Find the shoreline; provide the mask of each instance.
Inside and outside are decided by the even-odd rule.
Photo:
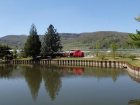
[[[130,64],[129,62],[125,61],[111,61],[99,60],[101,61],[97,60],[66,60],[62,59],[64,60],[60,59],[62,60],[56,59],[43,59],[39,60],[13,60],[3,63],[5,62],[1,63],[0,64],[11,64],[15,65],[20,64],[26,65],[27,64],[40,64],[44,65],[46,64],[51,65],[66,66],[78,66],[89,67],[93,67],[108,68],[114,68],[125,69],[123,68],[127,69],[128,72],[135,75],[140,75],[140,67],[135,66]]]
[[[129,63],[126,61],[113,61],[99,60],[101,61],[97,60],[62,60],[58,59],[60,60],[56,59],[43,59],[39,60],[12,60],[8,63],[13,64],[51,64],[62,65],[77,66],[88,66],[99,67],[112,68],[110,67],[119,68],[126,68],[128,67],[133,69],[140,70],[140,67],[134,66]]]

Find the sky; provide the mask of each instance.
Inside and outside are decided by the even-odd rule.
[[[140,14],[140,0],[0,0],[0,37],[2,37],[8,35],[24,35],[22,34],[28,35],[32,24],[35,24],[38,34],[45,34],[46,31],[50,24],[52,24],[59,34],[60,33],[79,33],[86,32],[107,31],[114,31],[132,33],[136,33],[136,29],[140,30],[140,22],[136,21],[133,17],[138,17]]]

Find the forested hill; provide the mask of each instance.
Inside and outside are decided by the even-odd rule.
[[[95,44],[98,39],[100,46],[100,48],[110,48],[110,44],[113,42],[116,42],[118,45],[118,47],[122,47],[123,48],[127,47],[126,41],[130,40],[129,35],[128,33],[117,32],[107,31],[99,31],[101,32],[84,33],[77,34],[75,33],[60,33],[62,45],[63,45],[64,49],[84,49],[95,48]],[[0,38],[0,43],[9,44],[7,45],[23,48],[24,45],[26,41],[28,36],[26,35],[8,35]],[[43,35],[39,35],[41,41],[42,41]]]
[[[107,31],[99,31],[101,32],[85,33],[81,33],[80,36],[72,40],[69,40],[68,43],[65,44],[65,46],[68,46],[72,48],[75,46],[76,49],[76,47],[79,48],[84,48],[82,47],[89,49],[95,48],[97,40],[98,42],[99,40],[99,44],[100,48],[110,48],[111,43],[113,42],[117,43],[118,47],[121,48],[126,48],[128,47],[127,42],[130,40],[129,35],[128,33],[117,32]]]

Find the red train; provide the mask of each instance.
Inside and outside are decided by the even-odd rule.
[[[74,57],[84,57],[84,53],[83,52],[79,50],[75,50],[75,52],[74,50],[72,54],[73,56]]]
[[[84,57],[84,53],[82,51],[78,50],[73,50],[65,52],[63,54],[64,57]]]
[[[82,51],[78,50],[72,50],[64,52],[59,52],[51,54],[48,54],[47,56],[52,58],[59,57],[84,57],[84,53]],[[41,54],[41,56],[42,56],[42,55]]]

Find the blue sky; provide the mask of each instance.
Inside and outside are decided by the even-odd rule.
[[[16,35],[24,34],[28,35],[32,24],[33,22],[36,26],[38,34],[44,34],[47,30],[48,26],[52,23],[59,33],[65,32],[66,33],[80,33],[85,32],[106,31],[113,31],[126,32],[135,33],[137,28],[138,29],[140,30],[140,23],[134,20],[134,17],[138,17],[140,14],[140,0],[0,0],[0,37],[13,34]]]

